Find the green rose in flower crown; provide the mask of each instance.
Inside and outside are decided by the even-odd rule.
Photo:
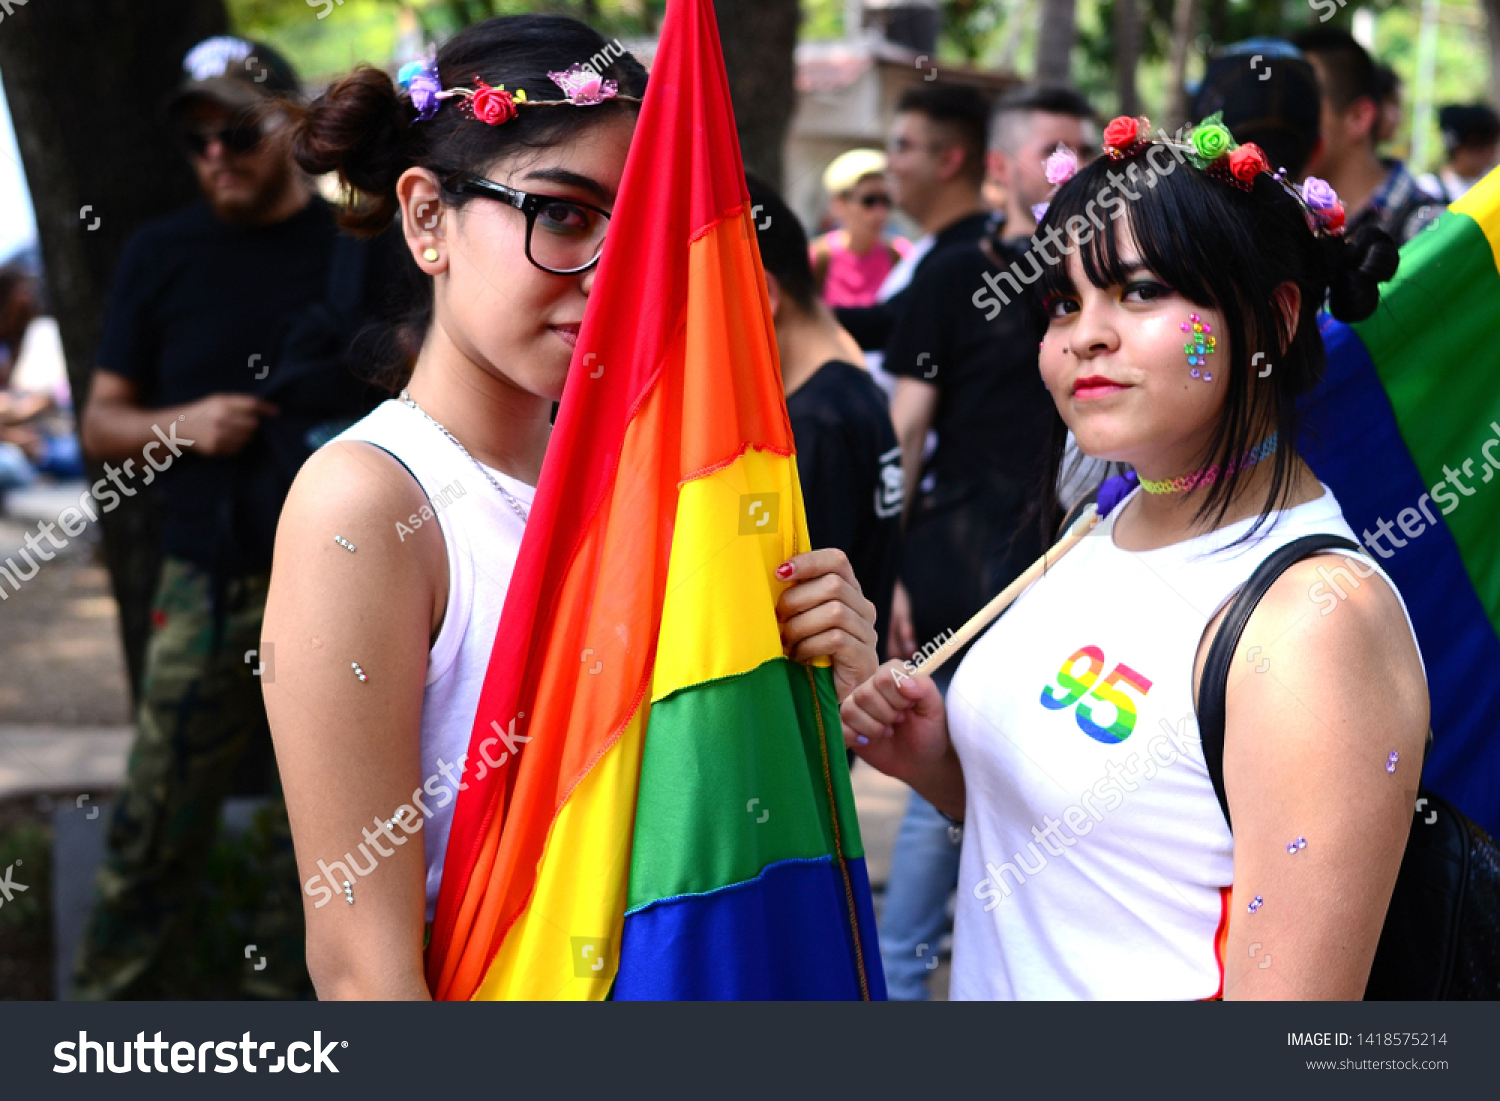
[[[1188,139],[1193,151],[1188,155],[1197,168],[1205,169],[1231,150],[1236,144],[1229,130],[1222,122],[1221,110],[1204,119],[1189,133]]]

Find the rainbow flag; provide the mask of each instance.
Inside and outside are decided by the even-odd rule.
[[[1500,833],[1500,512],[1500,303],[1500,174],[1498,169],[1447,210],[1432,226],[1402,247],[1398,275],[1384,287],[1376,315],[1352,327],[1324,318],[1329,372],[1307,404],[1302,452],[1320,478],[1334,490],[1350,523],[1403,592],[1416,629],[1429,681],[1434,742],[1424,773],[1425,783],[1451,800],[1492,833]],[[1379,701],[1372,701],[1369,720],[1380,723]]]
[[[433,996],[448,999],[876,998],[885,996],[871,905],[830,667],[790,663],[783,655],[774,607],[785,586],[772,573],[787,557],[810,549],[770,314],[711,0],[670,0],[649,86],[476,714],[469,761],[479,760],[481,742],[510,734],[504,765],[469,779],[457,802],[426,965]]]

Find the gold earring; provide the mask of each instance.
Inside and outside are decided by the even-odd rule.
[[[439,257],[438,250],[432,247],[428,247],[423,251],[423,259],[430,263],[438,261]]]

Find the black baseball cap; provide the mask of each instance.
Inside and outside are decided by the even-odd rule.
[[[253,111],[276,99],[296,100],[300,92],[300,83],[295,71],[282,55],[267,45],[232,36],[216,36],[202,41],[189,50],[183,61],[184,80],[167,100],[165,108],[169,116],[174,116],[193,100],[209,100],[237,113]]]
[[[1290,43],[1276,38],[1257,38],[1230,45],[1210,61],[1193,103],[1193,118],[1198,121],[1220,110],[1225,124],[1239,143],[1254,142],[1262,148],[1273,168],[1284,168],[1293,180],[1303,173],[1319,135],[1320,103],[1316,73],[1300,51]]]

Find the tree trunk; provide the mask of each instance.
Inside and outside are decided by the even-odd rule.
[[[1185,77],[1188,54],[1195,36],[1197,9],[1197,0],[1174,0],[1173,17],[1173,34],[1170,60],[1168,117],[1165,128],[1172,133],[1187,123],[1190,106]]]
[[[1137,83],[1137,69],[1141,51],[1142,23],[1138,0],[1115,0],[1113,25],[1114,35],[1114,58],[1119,115],[1135,116],[1140,114],[1140,101]]]
[[[199,40],[228,30],[223,0],[34,0],[7,12],[0,28],[0,67],[38,225],[50,309],[60,326],[75,408],[82,410],[92,373],[111,276],[126,236],[143,222],[176,209],[197,196],[196,182],[160,119],[162,100],[181,78],[181,57]],[[157,513],[141,493],[102,518],[105,556],[120,609],[123,642],[133,693],[138,693],[159,554]],[[102,473],[90,465],[91,482]]]
[[[1500,103],[1500,0],[1482,0],[1486,18],[1486,27],[1490,64],[1490,100],[1494,103]]]
[[[1002,43],[995,64],[995,71],[1011,75],[1015,70],[1015,62],[1026,26],[1029,0],[1014,0],[1007,16]]]
[[[1075,0],[1042,0],[1041,21],[1036,50],[1035,82],[1042,85],[1071,86],[1071,52],[1076,39],[1075,16]]]
[[[783,185],[783,149],[796,100],[794,54],[800,17],[798,0],[714,0],[740,144],[746,168],[778,189]]]

